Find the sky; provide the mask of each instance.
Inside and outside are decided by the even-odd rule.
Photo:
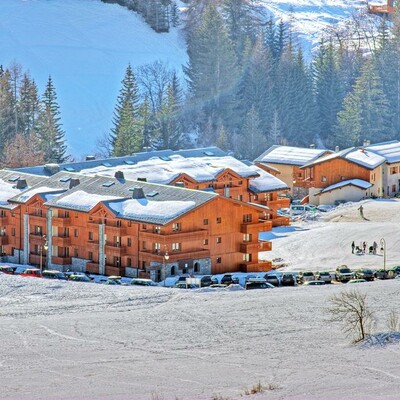
[[[400,280],[375,281],[351,286],[368,295],[367,300],[376,318],[372,337],[364,343],[352,344],[352,338],[344,335],[341,323],[330,322],[331,297],[351,288],[346,283],[312,287],[297,286],[263,290],[185,290],[159,287],[111,286],[0,275],[0,354],[1,398],[17,400],[36,399],[57,399],[80,400],[104,399],[131,400],[221,399],[360,400],[397,399],[400,392],[399,356],[400,348],[399,334],[389,334],[386,324],[390,311],[400,309]],[[370,201],[363,202],[365,219],[360,218],[357,209],[360,204],[350,204],[324,215],[323,219],[298,221],[284,231],[276,229],[270,234],[274,249],[272,254],[281,257],[287,264],[286,270],[327,269],[343,262],[355,268],[375,260],[377,266],[382,265],[383,255],[352,256],[349,241],[386,238],[388,267],[400,261],[399,231],[400,201]],[[251,397],[244,396],[245,391],[258,384],[273,389]]]
[[[186,46],[179,28],[160,34],[156,33],[134,13],[116,4],[107,4],[97,0],[1,0],[0,49],[1,47],[0,63],[8,67],[13,61],[21,64],[24,70],[28,70],[43,93],[47,79],[51,74],[58,97],[63,125],[69,147],[67,151],[78,159],[84,155],[93,154],[96,147],[96,139],[110,132],[114,108],[123,77],[128,63],[135,67],[161,60],[165,62],[183,78],[182,68],[187,62]],[[303,32],[302,41],[309,50],[319,39],[319,33],[328,25],[342,20],[350,16],[353,9],[365,7],[365,2],[350,0],[259,0],[255,3],[267,19],[271,13],[277,18],[291,19],[296,30]]]

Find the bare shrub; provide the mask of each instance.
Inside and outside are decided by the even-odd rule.
[[[398,313],[393,309],[392,309],[389,314],[387,322],[387,326],[390,332],[400,332],[400,317]]]
[[[369,337],[374,321],[374,314],[367,305],[367,294],[361,292],[356,289],[352,290],[344,291],[337,295],[333,296],[330,300],[332,305],[329,310],[331,317],[331,321],[340,322],[343,326],[343,330],[347,336],[353,336],[354,343],[364,340],[368,335]]]
[[[280,389],[280,386],[273,383],[270,383],[266,385],[265,386],[260,383],[262,382],[259,382],[251,388],[244,391],[244,395],[254,395],[252,394],[262,393],[266,391],[270,391]]]

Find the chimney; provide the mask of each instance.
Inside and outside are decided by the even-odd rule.
[[[27,186],[27,181],[25,179],[21,179],[17,181],[17,183],[16,188],[19,189],[23,189],[27,188],[28,184]]]
[[[77,178],[72,178],[71,180],[70,178],[69,185],[69,189],[73,189],[71,188],[78,186],[80,184],[80,180]]]
[[[120,180],[124,180],[124,173],[121,171],[116,171],[114,176],[115,176],[116,179]]]
[[[335,146],[335,152],[339,152],[339,146]]]
[[[51,175],[53,175],[60,171],[60,167],[59,164],[54,163],[44,164],[44,171],[50,174]]]
[[[310,144],[309,147],[311,149],[315,149],[315,144]]]
[[[137,181],[146,182],[147,182],[147,178],[139,178],[141,177],[137,178]]]
[[[185,186],[184,182],[180,181],[179,181],[175,183],[175,186],[178,187],[185,188]]]
[[[144,193],[143,188],[139,187],[134,187],[132,193],[132,199],[138,199],[145,198],[145,194]]]
[[[86,157],[86,161],[91,161],[96,159],[95,156],[91,155],[87,155]]]

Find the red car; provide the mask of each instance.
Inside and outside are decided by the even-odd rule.
[[[29,268],[25,270],[19,275],[29,277],[34,277],[41,278],[42,276],[41,270],[36,268]]]
[[[0,272],[5,273],[3,274],[8,274],[12,275],[16,269],[16,267],[6,266],[0,266]]]

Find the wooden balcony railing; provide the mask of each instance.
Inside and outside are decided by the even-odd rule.
[[[64,265],[68,265],[72,263],[71,257],[67,256],[63,257],[64,256],[52,256],[52,262],[53,264]]]
[[[9,223],[9,221],[8,216],[0,216],[0,224],[3,225],[8,225]]]
[[[95,262],[88,262],[86,265],[86,272],[92,273],[94,274],[98,274],[99,272],[99,264]]]
[[[29,238],[29,240],[30,244],[35,245],[44,245],[45,241],[44,235],[42,234],[30,233]]]
[[[45,216],[29,215],[29,224],[32,225],[41,226],[45,226],[46,224],[46,218]]]
[[[181,251],[173,252],[168,252],[169,258],[167,263],[174,262],[184,259],[206,258],[210,257],[210,251],[207,249],[200,249],[196,250]],[[140,253],[140,259],[148,262],[152,261],[160,263],[163,263],[164,258],[164,254],[162,252],[157,254],[151,251],[142,250]]]
[[[115,244],[107,243],[105,246],[105,253],[109,256],[114,256],[119,257],[124,256],[127,252],[127,247],[125,246],[118,246]]]
[[[187,232],[183,231],[163,232],[159,233],[146,231],[142,231],[139,233],[140,237],[140,240],[146,240],[152,242],[157,242],[166,245],[173,243],[176,243],[182,241],[198,240],[202,240],[207,237],[209,231],[205,229],[203,230],[199,230],[191,231]]]
[[[246,223],[241,224],[241,233],[246,233],[244,234],[251,233],[253,234],[261,232],[270,231],[272,228],[272,220],[259,220],[258,222]]]
[[[272,222],[273,227],[282,226],[286,226],[290,225],[290,218],[285,216],[278,216],[273,219]]]
[[[66,247],[70,245],[71,245],[71,237],[55,236],[53,236],[52,239],[52,245],[60,247]]]
[[[7,236],[0,236],[0,245],[5,245],[9,244],[9,237]]]
[[[272,262],[263,260],[260,260],[256,262],[242,262],[240,265],[240,270],[243,272],[266,272],[272,269]]]
[[[122,236],[126,236],[127,234],[127,228],[122,226],[118,226],[106,225],[105,228],[105,232],[107,235]]]
[[[71,218],[69,217],[53,217],[52,220],[52,225],[58,227],[67,227],[71,226]]]

